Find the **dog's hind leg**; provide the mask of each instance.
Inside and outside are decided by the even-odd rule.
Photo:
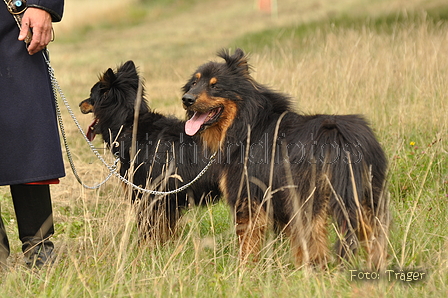
[[[310,260],[312,264],[318,267],[323,267],[327,264],[328,258],[328,230],[327,226],[328,218],[327,212],[324,210],[313,217],[311,224],[310,247]]]
[[[240,260],[244,263],[251,259],[254,261],[259,261],[261,247],[265,236],[268,225],[268,217],[265,209],[253,200],[246,198],[237,202],[235,210],[236,228],[236,233],[238,237],[240,246]]]
[[[360,245],[365,250],[367,257],[367,267],[370,269],[380,269],[384,268],[387,256],[387,234],[389,222],[389,215],[387,207],[377,212],[364,202],[355,216],[351,216],[350,220],[338,218],[337,220],[339,225],[338,233],[340,238],[336,245],[336,251],[341,261],[344,260],[349,261],[354,257]]]
[[[381,270],[385,268],[387,257],[387,241],[389,225],[389,215],[386,195],[385,198],[381,198],[379,204],[376,206],[377,210],[374,210],[369,204],[363,204],[362,209],[363,216],[359,224],[358,238],[359,238],[361,244],[366,251],[367,257],[367,266],[371,269]],[[382,195],[378,195],[379,198]]]
[[[293,220],[291,228],[286,230],[289,231],[291,242],[291,250],[297,266],[306,265],[306,266],[310,265],[317,268],[324,268],[327,263],[329,250],[328,247],[328,231],[327,227],[328,219],[327,208],[320,208],[319,212],[308,217],[306,214],[299,214],[297,220]]]

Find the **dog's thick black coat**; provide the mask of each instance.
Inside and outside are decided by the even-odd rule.
[[[262,241],[268,225],[272,223],[286,232],[291,237],[291,247],[298,263],[324,265],[328,260],[328,218],[333,216],[339,239],[336,245],[337,254],[346,260],[355,253],[360,243],[365,247],[370,264],[379,267],[384,266],[387,245],[386,240],[389,221],[388,200],[385,185],[387,162],[384,152],[363,117],[356,115],[300,115],[293,111],[291,98],[256,82],[250,75],[250,67],[242,50],[237,49],[233,55],[226,51],[219,52],[219,57],[225,59],[223,63],[209,62],[199,67],[183,88],[183,104],[189,118],[185,128],[187,134],[200,136],[204,146],[220,152],[222,171],[220,181],[222,191],[233,211],[241,247],[241,257],[259,256]]]
[[[94,134],[100,134],[113,153],[120,156],[120,174],[124,177],[130,177],[131,160],[133,160],[133,183],[144,188],[161,191],[169,191],[180,187],[194,179],[208,163],[208,153],[198,146],[197,138],[189,136],[184,133],[185,122],[172,117],[168,117],[150,110],[147,101],[143,98],[139,111],[137,136],[135,141],[137,152],[137,156],[131,158],[130,153],[135,105],[139,83],[139,76],[133,61],[128,61],[114,71],[109,69],[101,75],[100,79],[91,89],[90,97],[80,103],[80,108],[83,113],[93,112],[94,120],[87,134],[89,138],[93,138]],[[164,241],[170,237],[181,214],[182,209],[190,205],[205,203],[220,197],[219,182],[216,166],[212,165],[206,173],[190,187],[180,193],[161,196],[145,195],[138,191],[133,191],[132,200],[139,205],[138,218],[139,230],[143,237]]]

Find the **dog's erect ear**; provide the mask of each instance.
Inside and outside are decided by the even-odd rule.
[[[100,81],[102,84],[103,88],[110,89],[116,79],[116,75],[112,69],[110,67],[103,75],[100,79]]]
[[[131,80],[133,87],[134,87],[134,84],[138,84],[139,78],[137,68],[132,60],[129,60],[118,68],[117,71],[117,77],[120,81],[125,80]],[[136,86],[135,86],[136,89],[138,87]]]
[[[137,74],[136,66],[132,60],[129,60],[121,66],[118,70],[118,72],[122,72],[133,73]]]
[[[245,54],[242,49],[238,48],[235,51],[234,55],[231,56],[231,58],[235,60],[237,64],[238,67],[245,69],[246,72],[249,73],[249,69],[250,69],[248,62],[247,56]]]
[[[247,57],[241,48],[237,48],[234,54],[232,55],[231,56],[229,51],[224,49],[218,53],[218,56],[222,58],[226,61],[227,66],[232,69],[237,69],[241,71],[246,75],[249,75],[250,71],[250,66],[249,66]]]

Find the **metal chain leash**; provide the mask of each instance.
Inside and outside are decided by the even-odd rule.
[[[48,68],[49,73],[55,99],[55,105],[58,121],[67,155],[72,171],[78,181],[84,188],[91,189],[96,189],[100,187],[109,180],[112,175],[114,175],[127,185],[144,193],[160,196],[165,195],[175,194],[183,191],[189,187],[204,175],[211,165],[214,163],[217,152],[214,153],[210,156],[208,164],[204,168],[193,180],[179,188],[171,191],[156,191],[143,188],[134,184],[122,176],[117,171],[117,165],[119,161],[118,156],[112,165],[108,164],[87,137],[80,125],[67,100],[54,74],[54,70],[49,61],[44,50],[43,52],[43,56]],[[89,146],[91,150],[102,163],[106,166],[109,171],[108,176],[103,181],[98,184],[93,186],[89,186],[83,183],[77,172],[68,143],[64,127],[61,113],[57,99],[58,93],[75,124]]]
[[[64,145],[69,163],[73,173],[78,182],[86,189],[97,189],[107,182],[116,170],[119,159],[118,157],[111,166],[109,165],[94,146],[88,139],[86,135],[82,129],[71,108],[59,84],[54,75],[54,70],[51,66],[46,54],[44,50],[43,55],[44,59],[48,67],[48,71],[49,73],[55,99],[55,106],[58,122],[63,140]],[[68,143],[63,122],[61,111],[58,102],[57,97],[58,93],[79,131],[87,142],[91,150],[102,163],[108,168],[109,172],[108,176],[101,182],[93,186],[89,186],[83,183],[80,177],[77,172]]]

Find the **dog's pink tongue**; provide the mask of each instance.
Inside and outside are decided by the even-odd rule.
[[[185,131],[187,135],[192,136],[196,134],[199,130],[200,129],[202,124],[204,123],[206,119],[208,114],[206,113],[201,113],[195,112],[191,119],[188,120],[185,125]]]
[[[94,132],[94,127],[97,122],[97,119],[95,119],[88,127],[87,129],[86,136],[87,137],[89,141],[93,141],[96,135],[95,130]]]

